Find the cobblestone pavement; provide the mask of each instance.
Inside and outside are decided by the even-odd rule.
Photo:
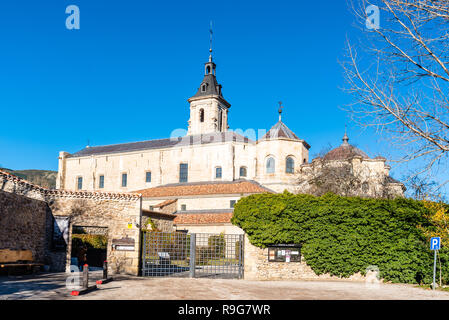
[[[121,276],[109,283],[101,285],[99,289],[82,296],[74,297],[70,296],[70,291],[65,286],[67,275],[63,273],[56,273],[52,274],[42,274],[34,276],[9,277],[0,277],[0,300],[13,299],[63,299],[76,300],[93,299],[110,300],[119,299],[134,299],[138,300],[147,299],[176,300],[174,299],[189,300],[203,299],[238,300],[291,299],[295,300],[326,299],[334,300],[349,299],[353,300],[358,299],[374,300],[383,299],[389,300],[394,299],[445,299],[449,300],[449,292],[433,291],[400,284],[382,284],[372,287],[367,286],[362,282],[336,281],[257,281],[210,279],[167,278],[145,278]],[[101,277],[101,272],[91,272],[91,284]]]

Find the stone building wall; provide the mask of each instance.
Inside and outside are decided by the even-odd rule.
[[[141,194],[85,192],[73,192],[61,190],[50,190],[40,187],[7,173],[0,171],[0,247],[20,246],[26,249],[30,249],[36,256],[37,261],[50,264],[52,271],[66,271],[70,270],[71,246],[71,234],[73,226],[107,228],[108,241],[107,256],[111,273],[125,273],[137,275],[139,267],[141,213]],[[53,251],[51,246],[54,217],[69,217],[69,240],[66,252]],[[112,247],[113,241],[124,238],[134,240],[134,251],[118,251]]]
[[[113,273],[124,273],[137,275],[139,268],[140,230],[141,219],[140,212],[140,199],[112,199],[97,197],[99,198],[65,197],[56,196],[49,200],[49,206],[54,216],[65,216],[70,217],[69,228],[69,239],[71,239],[73,226],[88,227],[96,227],[107,228],[107,257],[108,265]],[[134,240],[134,251],[118,251],[112,247],[113,240],[121,239],[130,238]],[[65,265],[67,272],[70,265],[71,251],[71,242],[69,242],[67,251],[64,257],[66,261]],[[61,261],[54,261],[53,264],[59,264]]]
[[[159,214],[155,212],[151,213],[147,211],[146,213],[144,210],[142,217],[142,226],[146,226],[148,219],[151,219],[157,229],[158,230],[164,232],[173,232],[174,230],[174,226],[173,222],[176,216],[175,215],[167,214]]]
[[[303,258],[301,258],[301,262],[292,262],[288,263],[284,262],[268,262],[268,248],[263,249],[256,247],[250,243],[249,239],[245,233],[244,250],[244,279],[247,280],[339,280],[360,281],[364,281],[365,277],[360,274],[353,275],[348,278],[341,278],[327,274],[321,275],[316,275],[312,269],[305,263]]]

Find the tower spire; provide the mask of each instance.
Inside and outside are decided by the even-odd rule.
[[[343,137],[342,140],[343,141],[342,146],[349,146],[349,142],[348,144],[349,139],[347,135],[347,125],[345,125],[345,132]]]
[[[283,106],[282,105],[282,101],[277,102],[279,103],[279,108],[278,113],[279,111],[279,123],[281,120]]]
[[[213,38],[213,34],[212,23],[212,19],[210,22],[210,31],[209,29],[210,35],[210,48],[209,50],[210,54],[209,58],[209,62],[212,62],[212,56],[213,48],[212,50]]]

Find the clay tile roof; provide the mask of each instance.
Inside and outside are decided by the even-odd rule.
[[[177,216],[175,214],[171,214],[157,211],[142,209],[142,214],[145,216],[156,217],[160,217],[164,218],[175,219]]]
[[[86,191],[76,191],[57,189],[48,189],[31,183],[23,179],[16,176],[5,171],[0,170],[0,180],[9,181],[22,188],[29,190],[34,190],[46,197],[65,197],[74,198],[97,199],[131,199],[136,200],[141,198],[141,195],[137,193],[130,193],[108,192]]]
[[[346,132],[345,133],[342,139],[343,143],[338,147],[330,151],[324,156],[324,160],[346,160],[351,159],[357,156],[362,158],[365,159],[370,159],[370,158],[366,153],[359,149],[348,143],[349,139]]]
[[[210,213],[204,212],[203,213],[193,214],[177,214],[173,224],[179,225],[186,224],[199,224],[197,225],[206,224],[230,223],[234,212],[214,212]]]
[[[187,183],[183,183],[167,185],[141,190],[136,192],[141,194],[145,198],[153,198],[177,196],[205,195],[220,194],[247,194],[273,192],[273,191],[260,185],[259,183],[251,180],[237,180],[230,182],[209,182]]]
[[[179,199],[170,199],[172,200],[167,200],[158,204],[153,207],[155,208],[161,208],[165,206],[169,205],[176,202]]]
[[[366,153],[359,149],[351,145],[342,146],[344,145],[341,146],[332,150],[327,153],[324,157],[325,160],[345,160],[353,158],[357,156],[359,156],[363,158],[364,159],[370,159],[368,155]]]

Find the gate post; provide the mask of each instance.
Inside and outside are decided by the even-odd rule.
[[[239,238],[240,249],[239,252],[239,278],[242,279],[244,275],[244,235],[240,235]]]
[[[142,276],[146,276],[146,242],[147,234],[145,230],[143,233],[142,254],[141,256],[142,268]]]
[[[194,278],[195,277],[196,257],[196,234],[191,234],[190,237],[190,278]]]

